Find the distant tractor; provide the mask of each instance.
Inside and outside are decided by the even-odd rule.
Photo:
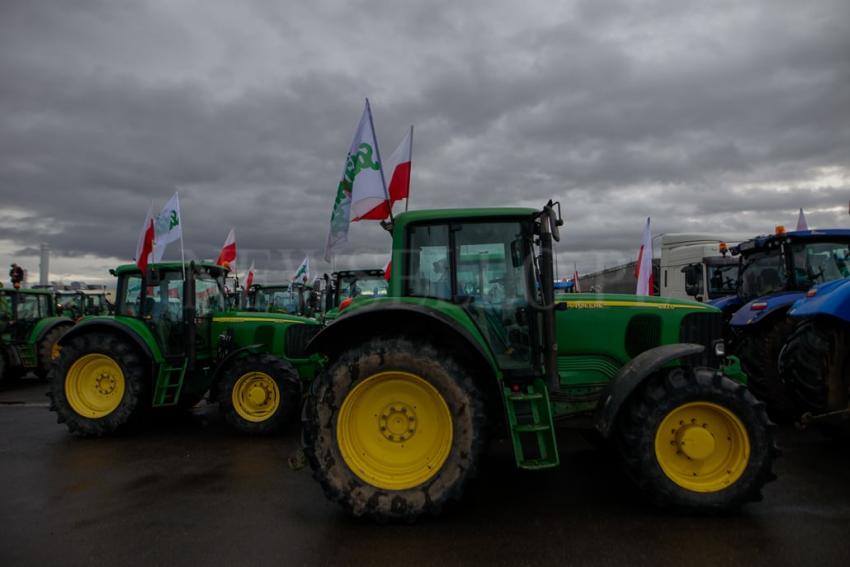
[[[780,353],[779,366],[781,379],[791,393],[795,404],[795,417],[804,425],[812,424],[821,425],[833,430],[838,426],[843,433],[850,432],[850,277],[816,286],[809,291],[804,298],[795,303],[788,314],[795,327]]]
[[[297,414],[301,399],[302,382],[313,379],[321,358],[304,354],[305,345],[319,327],[317,322],[292,315],[241,312],[228,309],[223,284],[226,269],[207,262],[183,264],[171,262],[151,265],[144,274],[134,265],[124,265],[112,271],[117,277],[115,316],[85,318],[58,342],[60,353],[50,373],[51,408],[74,434],[97,436],[116,432],[147,408],[192,407],[208,392],[211,401],[217,401],[227,423],[243,433],[264,434],[278,431]]]
[[[302,283],[272,283],[268,284],[253,284],[247,294],[246,310],[275,313],[288,313],[308,317],[312,317],[315,312],[315,301],[311,295],[313,287]]]
[[[358,298],[364,299],[379,296],[386,295],[387,283],[382,269],[364,269],[360,270],[341,270],[330,274],[329,284],[324,295],[324,316],[326,321],[336,319],[345,308],[353,301]]]
[[[0,289],[0,381],[11,381],[23,376],[30,371],[42,378],[46,377],[51,362],[54,346],[59,337],[75,324],[71,318],[57,316],[52,292],[45,290],[21,289]]]
[[[737,279],[737,294],[711,303],[723,310],[727,321],[726,334],[730,353],[739,356],[744,371],[748,376],[750,389],[759,398],[766,401],[774,419],[791,419],[795,412],[793,395],[780,378],[778,364],[780,351],[792,332],[794,323],[787,315],[793,303],[804,298],[807,291],[816,285],[850,276],[850,229],[827,229],[787,232],[780,230],[774,235],[762,236],[741,243],[731,249],[732,255],[740,255],[740,266]]]
[[[106,298],[106,294],[105,290],[74,289],[55,290],[57,312],[62,315],[77,320],[85,316],[91,316],[108,315],[110,311],[110,307]]]
[[[506,436],[511,442],[518,467],[537,470],[559,466],[556,425],[594,432],[618,452],[629,475],[657,504],[677,509],[704,511],[728,510],[759,499],[762,486],[773,477],[771,469],[775,451],[772,428],[764,409],[738,380],[734,360],[725,358],[719,310],[698,302],[654,297],[553,293],[553,240],[559,240],[560,206],[551,202],[540,211],[525,208],[416,211],[397,215],[393,225],[393,267],[387,294],[355,301],[312,339],[308,351],[326,354],[329,364],[312,385],[303,412],[303,442],[308,461],[327,496],[353,514],[381,520],[408,520],[439,512],[446,503],[461,496],[468,480],[476,475],[489,436]]]

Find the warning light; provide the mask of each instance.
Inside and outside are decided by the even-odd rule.
[[[719,245],[719,250],[722,255],[725,256],[728,251],[728,247],[726,242],[720,242]]]
[[[353,298],[350,297],[345,299],[340,303],[339,310],[341,311],[345,309],[347,307],[353,302]]]
[[[785,227],[782,225],[777,225],[775,228],[775,234],[777,235],[781,235],[785,233]]]

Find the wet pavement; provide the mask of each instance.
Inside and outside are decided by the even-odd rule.
[[[765,500],[729,517],[689,517],[658,512],[641,499],[605,454],[591,448],[578,434],[561,434],[561,469],[540,473],[517,471],[507,445],[494,444],[478,478],[462,502],[440,517],[415,524],[382,526],[349,518],[325,499],[308,470],[292,471],[286,461],[298,447],[298,431],[273,439],[250,439],[229,432],[213,408],[199,408],[188,414],[168,416],[128,436],[95,440],[72,438],[47,409],[44,385],[31,379],[0,390],[0,565],[182,564],[415,566],[420,565],[729,565],[847,565],[850,547],[850,445],[786,427],[781,433],[784,456],[776,466],[780,479],[765,490]]]

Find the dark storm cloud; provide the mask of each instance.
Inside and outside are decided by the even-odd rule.
[[[34,252],[36,242],[47,241],[59,255],[130,258],[143,214],[153,200],[157,209],[179,189],[189,252],[197,257],[214,257],[230,226],[236,226],[242,258],[255,257],[260,266],[294,268],[308,252],[318,263],[335,188],[364,96],[371,96],[383,154],[391,152],[409,123],[416,124],[412,207],[535,204],[554,196],[563,202],[568,225],[560,251],[563,259],[590,268],[633,255],[646,216],[652,216],[655,231],[767,232],[780,223],[791,225],[797,208],[805,207],[814,226],[847,225],[846,204],[850,194],[850,38],[842,28],[850,16],[847,2],[619,2],[533,3],[518,11],[515,4],[494,2],[448,3],[316,2],[307,7],[258,2],[235,6],[188,1],[118,5],[110,2],[4,3],[0,13],[0,195],[13,216],[0,219],[0,239],[13,243],[3,254]],[[352,227],[350,242],[340,263],[379,262],[390,246],[385,232],[373,224]]]

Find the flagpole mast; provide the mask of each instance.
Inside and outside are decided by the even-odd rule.
[[[405,212],[408,211],[412,179],[412,166],[413,132],[413,124],[410,127],[410,166],[408,170],[408,178],[407,182],[408,192],[407,197],[405,200]]]
[[[179,222],[181,223],[180,232],[181,261],[183,280],[186,281],[185,258],[184,245],[182,225],[183,221],[182,214],[182,210],[179,203],[179,191],[175,192],[179,214]]]
[[[371,129],[375,144],[375,151],[380,168],[381,179],[389,209],[390,223],[394,222],[392,211],[392,207],[385,179],[383,168],[383,162],[380,154],[377,137],[374,126],[371,108],[368,98],[366,98],[366,103]]]

